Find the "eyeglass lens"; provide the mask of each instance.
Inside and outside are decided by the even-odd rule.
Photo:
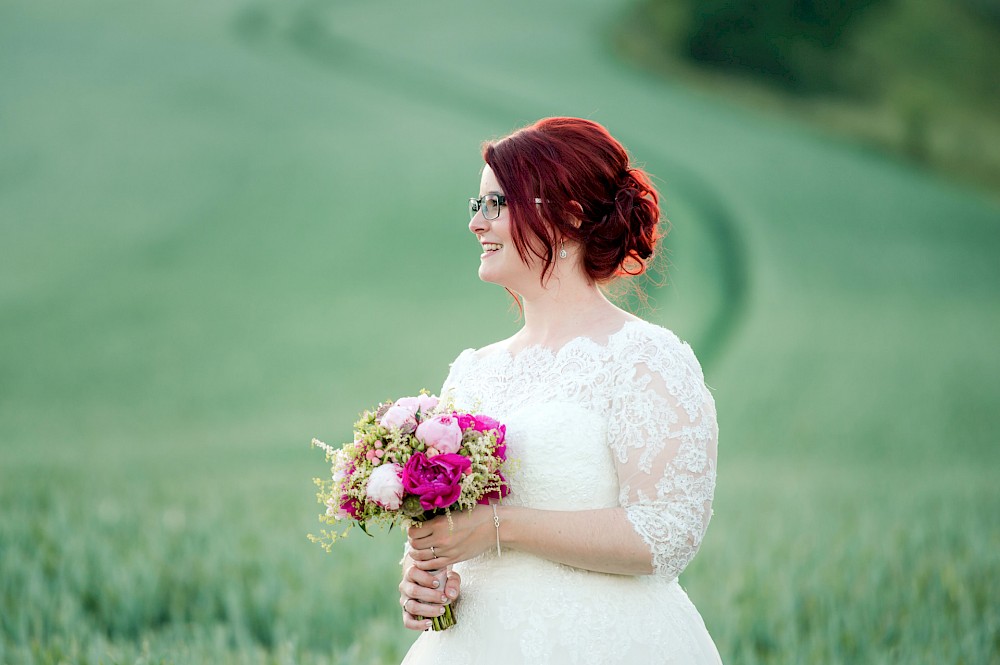
[[[500,208],[499,197],[495,194],[487,194],[479,199],[470,199],[469,206],[470,218],[475,216],[475,214],[481,210],[484,218],[488,220],[496,219],[499,215]]]

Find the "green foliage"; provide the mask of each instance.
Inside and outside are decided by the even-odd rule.
[[[268,510],[239,510],[257,505],[249,488],[229,485],[198,491],[200,481],[149,490],[126,478],[117,478],[113,490],[78,481],[62,482],[56,492],[41,483],[6,482],[0,500],[5,516],[0,522],[0,610],[0,636],[7,652],[3,662],[98,662],[110,657],[119,662],[275,662],[308,657],[311,662],[343,662],[357,640],[372,639],[382,653],[399,651],[401,636],[391,630],[393,600],[377,571],[391,572],[402,546],[395,537],[377,550],[345,547],[331,562],[357,571],[359,576],[330,576],[329,561],[302,546],[307,521],[282,519],[300,507],[284,497]],[[213,506],[213,497],[226,496],[227,506]]]
[[[1000,187],[1000,95],[995,73],[1000,67],[1000,30],[995,1],[979,0],[957,3],[944,0],[897,0],[893,2],[801,3],[796,1],[729,3],[706,2],[675,3],[664,0],[639,0],[615,28],[615,48],[628,59],[664,77],[707,89],[726,99],[801,121],[959,179],[996,190]]]
[[[688,0],[690,17],[686,31],[686,54],[697,61],[762,77],[789,88],[802,91],[830,90],[843,86],[836,76],[841,70],[839,52],[866,10],[881,0],[775,0],[764,2],[749,0],[734,2],[727,0]]]

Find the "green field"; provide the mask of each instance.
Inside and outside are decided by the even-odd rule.
[[[664,255],[665,275],[642,314],[688,338],[702,359],[721,414],[720,469],[715,516],[701,553],[681,579],[729,663],[1000,663],[1000,351],[1000,210],[996,203],[863,149],[642,74],[611,56],[607,31],[625,5],[595,0],[537,5],[519,0],[486,9],[467,2],[149,2],[41,3],[15,0],[0,9],[0,663],[396,663],[413,638],[397,620],[398,536],[351,539],[329,556],[304,537],[317,526],[311,477],[325,470],[310,437],[345,440],[357,410],[387,397],[439,386],[454,355],[511,333],[518,324],[504,292],[475,278],[479,249],[466,227],[465,199],[478,188],[479,142],[545,115],[581,115],[605,123],[659,179],[673,226]]]

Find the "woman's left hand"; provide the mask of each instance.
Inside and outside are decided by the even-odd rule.
[[[415,566],[423,570],[437,570],[456,563],[470,559],[484,552],[494,544],[496,536],[492,513],[489,506],[479,506],[471,511],[460,511],[452,512],[450,524],[447,516],[438,516],[426,522],[413,524],[408,530],[408,538],[411,549],[410,556]]]

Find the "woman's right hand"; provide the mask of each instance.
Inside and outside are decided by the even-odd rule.
[[[436,617],[444,612],[444,605],[459,598],[461,578],[457,572],[449,571],[444,589],[434,587],[440,583],[435,575],[415,567],[408,555],[405,560],[402,580],[399,585],[400,601],[403,610],[402,615],[404,627],[422,632],[431,628],[431,618]]]

